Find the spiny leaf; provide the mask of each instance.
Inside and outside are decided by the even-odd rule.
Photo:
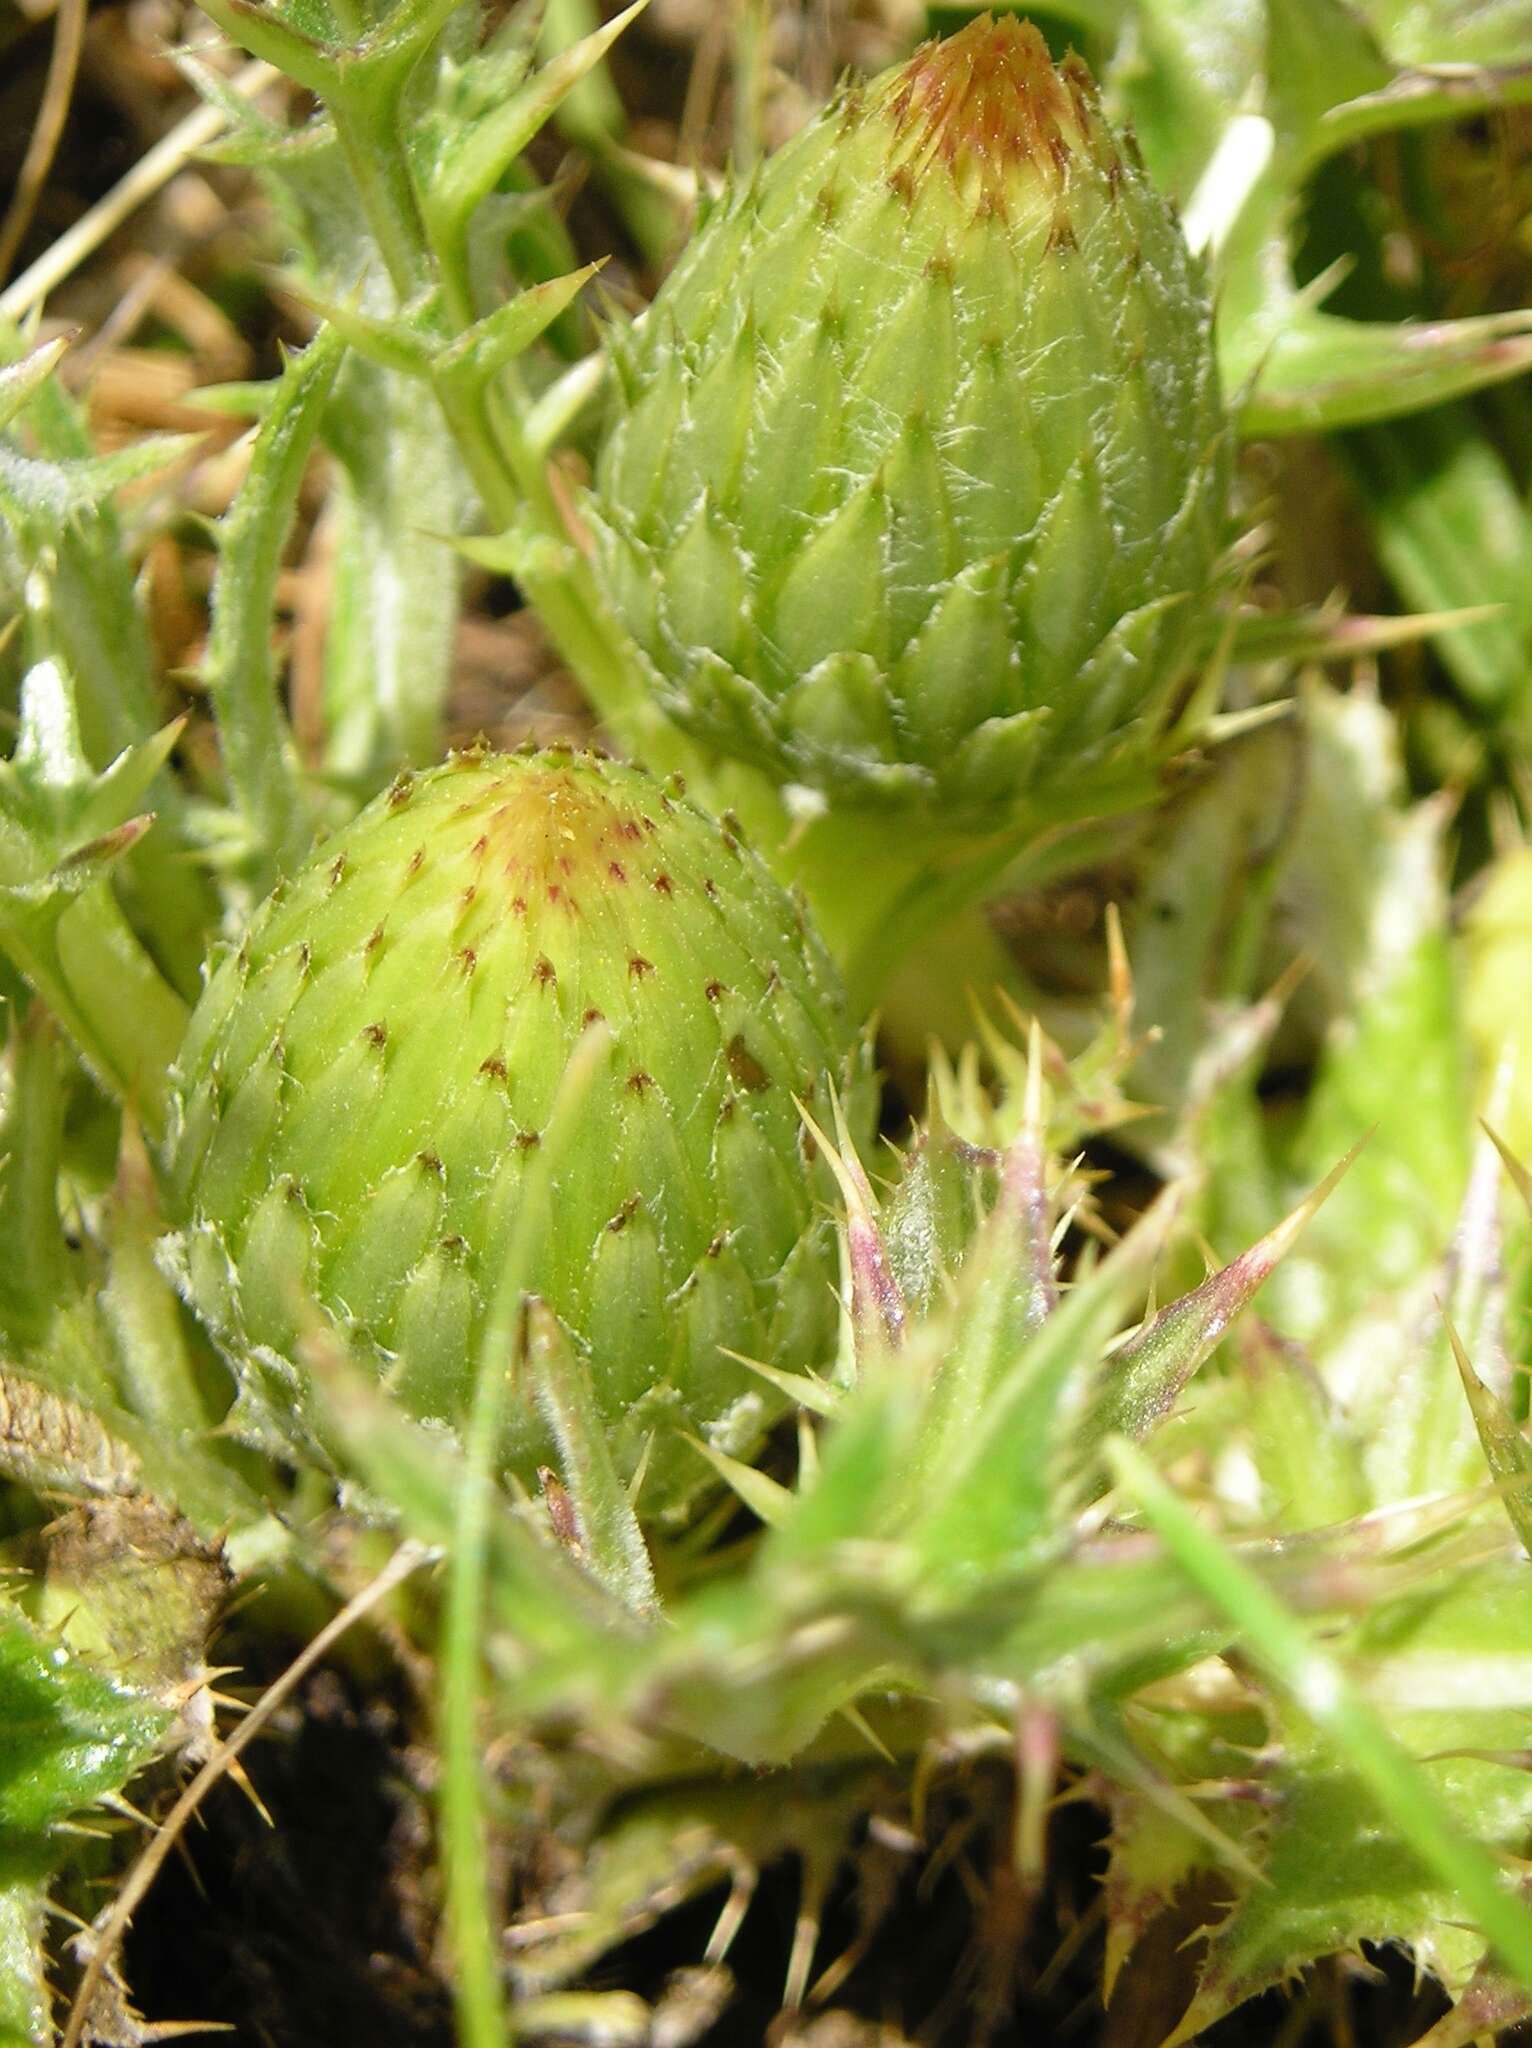
[[[1505,607],[1498,602],[1468,602],[1451,608],[1394,615],[1350,614],[1337,604],[1286,613],[1254,613],[1241,616],[1235,623],[1236,659],[1253,662],[1284,660],[1313,661],[1350,660],[1443,636],[1444,646],[1451,644],[1451,635],[1504,620]],[[1409,592],[1418,601],[1418,591]]]
[[[0,429],[8,426],[26,406],[34,394],[54,371],[68,350],[70,337],[63,335],[31,352],[18,361],[0,367]]]
[[[1527,1554],[1532,1557],[1532,1445],[1504,1402],[1480,1379],[1450,1319],[1446,1323],[1447,1333],[1486,1461],[1500,1485],[1500,1496],[1513,1527]]]
[[[794,1404],[820,1417],[829,1418],[837,1413],[844,1400],[843,1391],[814,1376],[791,1372],[726,1349],[724,1354],[759,1375],[788,1396]]]
[[[534,1396],[552,1429],[560,1452],[560,1477],[569,1494],[577,1520],[581,1558],[595,1575],[632,1613],[646,1616],[654,1611],[657,1599],[650,1555],[637,1518],[614,1465],[601,1415],[592,1395],[588,1371],[575,1359],[563,1327],[540,1301],[529,1303],[526,1368]]]
[[[452,1540],[463,1481],[462,1454],[402,1414],[365,1371],[345,1357],[333,1340],[315,1331],[306,1352],[331,1418],[326,1425],[362,1478],[420,1540],[445,1548]],[[621,1609],[570,1559],[507,1507],[497,1503],[491,1516],[489,1585],[496,1627],[506,1631],[508,1641],[549,1654],[580,1655],[621,1616]]]
[[[1486,1124],[1484,1128],[1497,1149],[1515,1188],[1525,1205],[1532,1217],[1532,1173],[1516,1156],[1496,1131]]]
[[[1532,311],[1417,323],[1359,322],[1308,308],[1286,319],[1256,362],[1242,363],[1237,354],[1225,357],[1225,374],[1240,381],[1253,374],[1253,390],[1240,416],[1241,432],[1251,436],[1327,431],[1386,419],[1462,396],[1522,374],[1532,363]]]
[[[253,55],[262,58],[311,91],[324,98],[335,83],[340,51],[307,35],[270,8],[256,4],[256,0],[205,0],[204,11],[233,41]]]
[[[1246,1317],[1237,1338],[1237,1353],[1248,1401],[1247,1413],[1252,1455],[1271,1500],[1274,1525],[1286,1531],[1323,1528],[1362,1515],[1371,1503],[1355,1431],[1327,1391],[1304,1348],[1280,1338],[1255,1317]]]
[[[604,257],[566,275],[528,287],[511,298],[446,346],[435,362],[436,375],[460,381],[470,390],[487,382],[534,343],[574,301],[582,289],[605,265]]]
[[[1532,623],[1527,594],[1532,581],[1532,521],[1503,455],[1479,428],[1470,407],[1434,407],[1417,419],[1371,426],[1339,438],[1336,451],[1362,492],[1381,561],[1405,602],[1418,607],[1481,607],[1479,617],[1443,618],[1434,633],[1438,651],[1464,698],[1482,711],[1523,729],[1530,713],[1525,682]]]
[[[219,531],[220,555],[204,678],[218,716],[223,755],[233,794],[261,849],[253,881],[268,881],[305,851],[312,831],[292,738],[278,698],[271,644],[271,625],[281,553],[325,403],[341,360],[342,338],[332,329],[323,329],[303,353],[289,358],[279,388],[257,431],[245,480]]]
[[[687,1441],[713,1468],[743,1503],[768,1527],[777,1527],[785,1521],[791,1510],[794,1497],[791,1490],[758,1469],[726,1455],[701,1439],[688,1436]]]
[[[874,1351],[897,1346],[905,1321],[905,1305],[891,1268],[873,1204],[871,1190],[836,1105],[839,1145],[831,1142],[802,1102],[794,1097],[795,1108],[833,1173],[845,1207],[843,1224],[850,1272],[850,1311],[855,1352],[859,1368],[864,1367]]]
[[[1494,1860],[1480,1842],[1465,1834],[1428,1779],[1400,1748],[1385,1723],[1349,1675],[1243,1561],[1197,1519],[1135,1447],[1118,1437],[1106,1447],[1115,1473],[1189,1576],[1238,1629],[1246,1650],[1317,1731],[1328,1751],[1365,1789],[1369,1804],[1476,1922],[1504,1962],[1532,1987],[1532,1914],[1504,1887]],[[1192,2039],[1205,2018],[1195,2007],[1172,2041]]]
[[[123,486],[154,475],[180,460],[197,442],[197,435],[163,435],[134,443],[110,453],[62,462],[29,457],[0,441],[0,509],[42,543],[59,536],[72,518],[102,506]]]
[[[11,1612],[0,1611],[0,1833],[11,1841],[34,1840],[66,1816],[121,1785],[154,1748],[166,1724],[166,1714],[86,1668],[64,1659]]]
[[[357,300],[342,301],[305,291],[308,302],[354,348],[382,367],[431,381],[453,383],[466,390],[477,390],[532,345],[575,299],[580,291],[603,268],[605,258],[519,292],[460,334],[452,337],[442,330],[438,303],[434,296],[386,318],[366,312]]]
[[[970,1291],[965,1272],[955,1341],[937,1376],[908,1478],[909,1540],[918,1543],[925,1569],[935,1579],[949,1574],[959,1585],[989,1571],[1020,1568],[1036,1549],[1060,1541],[1078,1488],[1082,1408],[1088,1397],[1090,1372],[1136,1297],[1141,1297],[1179,1204],[1179,1191],[1170,1189],[1099,1266],[1078,1276],[1057,1310],[1028,1332],[1013,1322],[1018,1290],[1025,1303],[1028,1284],[1016,1285],[1013,1254],[1001,1234],[1008,1219],[998,1210],[987,1252],[988,1265]],[[982,1245],[972,1264],[987,1255]]]
[[[540,68],[527,84],[453,139],[424,196],[431,214],[450,232],[462,234],[468,218],[514,160],[518,158],[578,82],[593,68],[649,0],[636,1],[597,31]]]
[[[1305,1227],[1349,1169],[1359,1145],[1336,1164],[1322,1182],[1275,1229],[1199,1288],[1159,1312],[1151,1322],[1110,1355],[1086,1433],[1092,1441],[1119,1431],[1141,1440],[1167,1414],[1190,1378],[1213,1353],[1234,1319],[1285,1257]]]

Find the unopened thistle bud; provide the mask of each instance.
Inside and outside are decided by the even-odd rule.
[[[749,1449],[782,1403],[722,1348],[769,1361],[823,1358],[835,1321],[834,1220],[808,1159],[797,1099],[822,1103],[844,1076],[852,1034],[836,981],[793,904],[735,835],[635,769],[568,752],[516,757],[462,757],[380,797],[259,913],[244,944],[214,973],[192,1022],[181,1066],[175,1173],[184,1218],[179,1257],[185,1286],[243,1377],[245,1418],[278,1441],[303,1442],[312,1429],[299,1365],[304,1324],[323,1310],[416,1418],[462,1425],[522,1189],[573,1048],[599,1020],[609,1039],[561,1149],[528,1285],[556,1313],[587,1370],[621,1470],[631,1474],[654,1438],[640,1507],[664,1514],[707,1474],[683,1429],[735,1454]],[[528,1482],[553,1451],[533,1397],[513,1385],[504,1458]]]
[[[1088,789],[1154,756],[1206,627],[1224,535],[1229,449],[1204,289],[1171,210],[1101,114],[1090,75],[1073,59],[1056,68],[1036,27],[988,16],[842,98],[708,218],[619,361],[621,409],[602,452],[590,509],[602,575],[668,713],[716,750],[844,803],[928,809],[983,825],[1026,806],[1078,810]]]

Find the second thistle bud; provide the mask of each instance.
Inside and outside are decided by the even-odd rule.
[[[842,994],[793,904],[732,832],[634,769],[579,754],[461,758],[381,796],[266,905],[201,997],[182,1055],[173,1176],[185,1223],[176,1252],[183,1284],[241,1375],[244,1422],[280,1444],[322,1441],[301,1363],[304,1333],[323,1311],[415,1417],[461,1428],[472,1405],[487,1323],[570,1057],[589,1031],[605,1040],[587,1091],[569,1112],[524,1284],[557,1316],[624,1478],[645,1467],[641,1506],[651,1516],[677,1511],[707,1472],[683,1432],[743,1455],[785,1403],[728,1352],[799,1367],[825,1355],[835,1327],[836,1235],[797,1108],[846,1084],[852,1035]],[[556,1455],[528,1368],[515,1374],[503,1446],[505,1463],[527,1482]]]
[[[844,802],[939,809],[950,820],[993,821],[1019,804],[1076,808],[1088,787],[1153,753],[1204,630],[1223,534],[1230,454],[1204,291],[1170,208],[1102,117],[1089,74],[1073,59],[1056,68],[1031,24],[987,17],[844,97],[706,221],[620,364],[623,405],[601,457],[591,510],[605,582],[672,717],[718,750]]]

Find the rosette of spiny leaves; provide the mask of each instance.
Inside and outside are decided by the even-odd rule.
[[[814,1966],[818,1904],[868,1804],[908,1815],[911,1786],[957,1755],[1010,1754],[1025,1731],[1024,1877],[1038,1880],[1046,1809],[1061,1761],[1142,1802],[1157,1829],[1183,1832],[1241,1896],[1260,1894],[1262,1849],[1245,1827],[1266,1791],[1259,1759],[1221,1753],[1226,1806],[1211,1806],[1204,1757],[1154,1740],[1157,1692],[1238,1642],[1244,1617],[1223,1611],[1177,1556],[1109,1520],[1102,1494],[1117,1472],[1116,1514],[1158,1496],[1118,1442],[1179,1450],[1178,1406],[1189,1383],[1324,1200],[1324,1187],[1230,1267],[1145,1317],[1142,1303],[1175,1235],[1175,1195],[1103,1255],[1060,1263],[1061,1232],[1091,1215],[1087,1186],[1068,1165],[1081,1134],[1124,1113],[1119,1079],[1132,1049],[1120,1024],[1071,1069],[1036,1040],[1029,1056],[991,1032],[992,1055],[1010,1079],[1009,1107],[989,1109],[970,1069],[943,1076],[937,1104],[894,1189],[877,1197],[843,1134],[832,1143],[845,1206],[844,1338],[836,1372],[810,1376],[764,1362],[757,1370],[800,1404],[798,1479],[696,1445],[761,1526],[727,1569],[692,1543],[656,1545],[651,1573],[613,1469],[589,1453],[600,1419],[576,1380],[553,1505],[494,1511],[488,1533],[487,1636],[496,1704],[516,1734],[541,1818],[578,1857],[578,1874],[525,1898],[511,1948],[528,2027],[588,1997],[569,1989],[606,1948],[728,1876],[736,1888],[709,1956],[721,1961],[761,1864],[793,1853],[803,1860],[807,1930],[784,1958],[786,2003],[801,2000]],[[324,1379],[346,1452],[428,1540],[450,1540],[466,1481],[461,1468],[333,1358]],[[1266,1601],[1346,1616],[1361,1600],[1410,1595],[1430,1571],[1416,1562],[1420,1528],[1367,1530],[1365,1587],[1345,1574],[1354,1549],[1321,1536],[1293,1551],[1254,1540],[1237,1563]],[[535,1737],[573,1725],[599,1731],[606,1776],[579,1762],[567,1778]],[[1238,1721],[1210,1719],[1204,1750],[1230,1734],[1258,1749],[1267,1695],[1252,1691]],[[1363,1745],[1327,1724],[1314,1743],[1328,1770],[1348,1781]],[[525,1340],[544,1366],[560,1352],[557,1328],[536,1310]],[[1477,1860],[1472,1912],[1498,1892],[1492,1866]],[[769,1772],[752,1785],[737,1764]]]
[[[1255,1888],[1212,1872],[1204,1847],[1131,1793],[1115,1795],[1107,1974],[1131,1998],[1139,1942],[1143,1971],[1164,1973],[1164,1939],[1184,1942],[1177,2041],[1190,2039],[1241,2000],[1363,1943],[1404,1947],[1455,2001],[1429,2038],[1447,2048],[1527,2010],[1526,1959],[1467,1900],[1462,1854],[1476,1848],[1504,1889],[1518,1870],[1531,1803],[1525,1766],[1527,1454],[1517,1393],[1527,1232],[1525,1169],[1474,1128],[1476,1108],[1502,1119],[1512,1099],[1494,1071],[1518,1024],[1503,1005],[1494,1047],[1483,999],[1469,1009],[1478,945],[1452,939],[1446,910],[1441,807],[1404,805],[1395,736],[1377,703],[1316,692],[1309,706],[1310,775],[1297,833],[1277,861],[1271,896],[1289,936],[1308,931],[1317,978],[1346,985],[1349,999],[1332,1011],[1303,1115],[1284,1125],[1260,1109],[1254,1048],[1224,1070],[1194,1143],[1211,1168],[1199,1209],[1202,1229],[1220,1249],[1264,1225],[1320,1163],[1371,1130],[1354,1166],[1229,1344],[1226,1373],[1202,1378],[1175,1423],[1176,1477],[1205,1520],[1199,1533],[1161,1499],[1150,1512],[1201,1584],[1237,1612],[1226,1545],[1282,1534],[1329,1548],[1336,1592],[1353,1613],[1326,1628],[1324,1657],[1271,1614],[1210,1691],[1174,1685],[1138,1702],[1143,1736],[1212,1782],[1250,1746],[1257,1803],[1204,1809],[1239,1835],[1265,1875]],[[1340,1768],[1309,1691],[1351,1680],[1356,1733],[1414,1760],[1413,1789]],[[1375,1581],[1380,1545],[1408,1548],[1412,1569],[1388,1588]],[[1214,941],[1203,960],[1183,940],[1180,967],[1193,988],[1220,964]]]
[[[671,717],[706,744],[830,805],[919,815],[926,834],[993,832],[1029,808],[1034,822],[1112,804],[1167,744],[1219,584],[1230,452],[1203,285],[1168,208],[1102,115],[1083,65],[1055,66],[1031,24],[985,18],[867,84],[856,85],[708,214],[637,332],[613,344],[619,399],[590,504],[606,592],[638,644],[653,693]]]

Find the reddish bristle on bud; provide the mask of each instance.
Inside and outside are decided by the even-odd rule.
[[[1055,67],[1041,32],[1031,22],[985,14],[952,37],[924,45],[898,75],[889,104],[901,153],[901,171],[917,176],[929,164],[940,160],[958,183],[974,188],[989,210],[1003,210],[1007,181],[1022,169],[1042,173],[1055,186],[1062,183],[1071,154],[1087,142],[1090,111],[1087,82],[1077,66]]]

